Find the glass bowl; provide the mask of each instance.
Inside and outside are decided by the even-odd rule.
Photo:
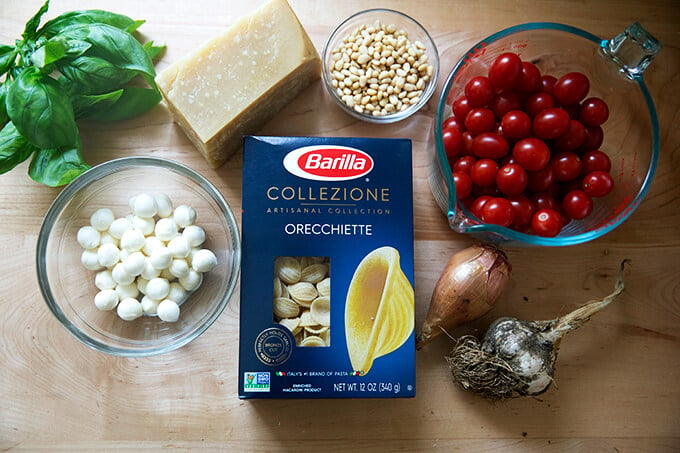
[[[514,245],[565,246],[587,242],[608,233],[625,221],[642,201],[652,181],[658,160],[660,138],[657,116],[653,101],[643,79],[644,71],[662,45],[636,22],[614,38],[607,40],[577,28],[557,23],[527,23],[502,30],[478,42],[460,58],[447,78],[440,97],[432,132],[429,138],[430,168],[429,181],[435,199],[448,218],[450,226],[454,231],[473,235],[483,240]],[[457,200],[450,163],[447,159],[442,140],[442,123],[452,115],[452,104],[457,97],[464,93],[465,84],[473,77],[487,74],[492,63],[499,54],[509,51],[517,53],[523,61],[533,62],[542,73],[558,77],[571,71],[579,71],[587,75],[591,83],[588,97],[598,96],[609,104],[609,119],[602,125],[604,141],[600,149],[610,157],[612,164],[610,173],[614,180],[614,190],[605,197],[594,199],[594,208],[591,215],[582,220],[571,220],[556,237],[542,237],[482,222]]]
[[[39,286],[48,307],[64,327],[76,338],[93,349],[116,356],[131,357],[148,356],[172,351],[194,340],[215,321],[227,305],[235,288],[240,267],[240,240],[238,227],[229,205],[210,182],[190,168],[169,160],[147,157],[131,157],[113,160],[94,167],[81,175],[63,189],[55,199],[47,212],[38,237],[36,259]],[[218,265],[204,274],[202,284],[181,303],[181,313],[177,322],[164,322],[158,316],[144,315],[132,321],[126,321],[117,316],[116,309],[104,312],[94,305],[94,297],[98,290],[94,282],[96,272],[86,269],[81,262],[82,248],[76,238],[80,228],[90,224],[90,217],[98,208],[110,208],[117,219],[131,213],[128,199],[141,193],[157,194],[163,193],[169,196],[175,208],[183,204],[193,207],[196,212],[195,224],[204,228],[206,239],[202,247],[209,249],[217,256]]]
[[[439,68],[439,57],[436,45],[424,27],[407,15],[397,11],[386,9],[370,9],[353,14],[336,27],[327,40],[322,58],[324,84],[331,96],[342,109],[351,116],[368,122],[382,124],[391,123],[402,120],[412,115],[428,102],[436,88]],[[343,88],[338,86],[339,81],[333,74],[337,60],[334,56],[335,51],[346,39],[362,26],[371,27],[378,23],[385,27],[393,26],[398,30],[406,32],[408,41],[424,50],[424,54],[426,58],[415,64],[405,61],[410,66],[405,68],[399,57],[404,55],[409,56],[406,52],[396,56],[396,62],[388,61],[389,55],[381,56],[382,61],[375,58],[368,60],[372,50],[374,57],[378,57],[376,47],[370,42],[366,42],[366,37],[362,38],[366,43],[363,47],[357,44],[356,49],[357,55],[364,53],[366,61],[357,58],[346,68],[337,70],[346,71],[347,79],[358,83],[358,87],[353,87],[361,96],[351,101],[354,105],[348,105],[338,91]],[[391,103],[398,105],[394,112],[379,116],[372,115],[370,108],[363,107],[361,98],[369,99],[373,96],[377,97],[368,104],[377,104],[382,109]],[[410,81],[405,81],[412,69],[423,66],[422,75],[426,74],[424,65],[429,65],[428,76],[422,78],[424,86],[415,88],[409,86]],[[387,76],[371,81],[373,74],[365,74],[368,69],[379,75],[384,71],[390,71],[390,64],[401,64],[407,75],[397,73],[398,69],[394,67],[387,82]],[[407,104],[403,99],[408,97],[408,92],[421,91],[418,102]],[[386,94],[383,100],[377,98],[379,92]],[[419,83],[413,78],[411,85]],[[401,47],[397,46],[397,50],[401,53]],[[394,95],[397,99],[392,99],[389,95]],[[401,110],[402,105],[409,105]],[[402,78],[401,83],[395,79]],[[391,89],[385,87],[392,85]]]

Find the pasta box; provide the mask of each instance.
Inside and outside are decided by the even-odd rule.
[[[412,164],[410,139],[377,138],[286,137],[247,136],[244,140],[243,171],[242,253],[239,355],[239,398],[376,398],[411,397],[415,395],[415,349],[414,326]]]

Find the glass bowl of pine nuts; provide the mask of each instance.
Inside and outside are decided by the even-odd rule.
[[[344,111],[359,119],[374,123],[391,123],[402,120],[412,115],[428,102],[435,90],[439,68],[439,57],[436,45],[424,27],[408,15],[390,9],[371,9],[355,13],[338,25],[327,40],[322,56],[324,83],[331,96]]]

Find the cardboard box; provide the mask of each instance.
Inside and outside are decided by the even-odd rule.
[[[288,398],[411,397],[415,395],[412,172],[410,139],[303,137],[250,137],[245,137],[243,167],[242,255],[240,322],[239,392],[240,398]]]

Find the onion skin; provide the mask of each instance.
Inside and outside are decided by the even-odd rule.
[[[463,324],[477,319],[489,312],[499,300],[505,289],[510,278],[511,266],[506,256],[500,249],[488,244],[482,244],[469,247],[454,254],[447,263],[434,289],[426,318],[417,337],[416,348],[420,349],[443,332],[448,332]]]

